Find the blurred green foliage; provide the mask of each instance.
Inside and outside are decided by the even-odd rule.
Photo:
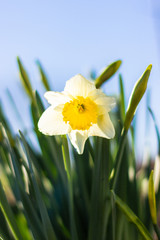
[[[151,171],[154,167],[150,157],[146,165],[138,166],[135,158],[134,147],[127,133],[128,132],[131,120],[130,119],[126,129],[122,132],[128,113],[125,116],[125,109],[126,103],[122,76],[119,74],[119,80],[120,92],[117,98],[117,106],[111,116],[116,129],[116,137],[112,140],[95,137],[87,140],[83,155],[78,155],[72,146],[68,146],[68,142],[66,137],[56,136],[47,136],[43,135],[38,131],[37,124],[39,118],[45,109],[42,101],[37,91],[33,91],[31,83],[27,73],[20,59],[17,59],[21,80],[25,91],[28,95],[30,102],[31,114],[33,122],[33,130],[40,148],[40,151],[34,148],[27,131],[15,135],[6,119],[2,106],[0,106],[0,217],[0,239],[7,240],[70,240],[104,240],[108,239],[112,240],[129,240],[153,239],[156,233],[158,237],[159,231],[158,226],[152,220],[150,212],[154,206],[148,202],[148,182]],[[119,68],[121,61],[119,60],[108,66],[100,76],[95,81],[97,87],[108,80]],[[154,180],[159,183],[154,191],[152,180],[150,191],[157,201],[157,216],[160,206],[159,202],[160,196],[159,172]],[[37,62],[41,77],[42,83],[47,91],[50,89],[48,81],[40,62]],[[131,137],[134,138],[135,133],[135,129],[131,126]],[[138,96],[138,103],[146,90],[142,90],[143,94]],[[159,154],[156,161],[160,161]],[[129,107],[133,107],[131,101]],[[143,80],[144,74],[139,81]],[[129,119],[134,117],[129,115]],[[158,128],[156,124],[156,132]],[[157,132],[157,140],[159,136]]]

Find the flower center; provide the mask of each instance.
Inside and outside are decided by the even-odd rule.
[[[65,123],[69,123],[73,130],[85,130],[89,129],[92,125],[93,124],[97,123],[97,105],[89,98],[88,97],[86,98],[79,96],[77,98],[69,102],[65,103],[62,113],[63,117],[63,121],[65,121]]]

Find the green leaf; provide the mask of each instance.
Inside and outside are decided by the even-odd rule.
[[[34,205],[30,199],[28,194],[21,189],[21,197],[24,208],[25,215],[28,223],[29,223],[31,230],[32,233],[35,238],[36,239],[40,240],[44,240],[45,239],[45,235],[43,231],[43,227],[42,224],[39,219],[39,215],[38,215]]]
[[[41,196],[41,194],[37,183],[36,180],[33,170],[31,159],[30,152],[26,141],[22,133],[20,131],[20,135],[26,152],[29,168],[31,173],[31,177],[35,193],[37,203],[39,207],[40,212],[43,224],[45,235],[47,240],[56,240],[56,237],[53,229],[48,215],[47,210]]]
[[[125,118],[124,125],[124,129],[127,130],[129,129],[130,125],[136,111],[138,105],[146,90],[148,81],[152,67],[151,63],[136,83],[132,91],[128,105],[128,106]]]
[[[47,91],[50,91],[50,88],[48,80],[43,68],[40,62],[40,61],[37,60],[36,62],[40,73],[41,79],[42,82],[44,86]]]
[[[121,60],[118,60],[114,62],[107,66],[103,72],[101,74],[96,80],[95,82],[96,88],[102,87],[101,86],[101,85],[113,76],[119,68],[122,62]]]
[[[157,224],[157,220],[156,207],[156,203],[155,192],[154,188],[153,175],[153,169],[150,174],[149,181],[149,186],[148,193],[149,203],[150,211],[153,223],[153,224]]]
[[[118,206],[127,217],[137,228],[141,234],[144,238],[144,239],[149,240],[153,240],[150,234],[147,229],[141,221],[125,203],[113,192],[115,191],[111,191],[114,197],[115,201]]]
[[[116,155],[114,170],[114,173],[113,180],[111,180],[111,190],[112,188],[115,192],[116,191],[117,183],[118,183],[118,179],[120,172],[120,170],[123,158],[122,158],[124,151],[125,146],[127,138],[127,132],[129,131],[125,130],[122,133],[119,143],[118,151]]]
[[[13,213],[10,206],[9,205],[3,189],[1,182],[0,183],[0,206],[4,215],[11,230],[15,239],[18,240],[24,240],[22,236],[21,235],[15,220],[17,220],[14,217]]]
[[[92,187],[90,209],[89,227],[88,236],[88,240],[106,239],[107,220],[106,215],[108,204],[107,206],[108,201],[106,201],[107,197],[107,195],[109,192],[109,181],[108,183],[109,175],[109,143],[108,139],[105,139],[98,137],[96,142],[95,149],[94,170],[93,169]]]
[[[12,147],[11,146],[7,133],[5,129],[1,123],[0,124],[0,132],[1,132],[6,144],[6,146],[8,150],[9,154],[8,152],[10,159],[11,157],[12,163],[13,164],[9,163],[11,164],[9,165],[13,175],[15,174],[15,184],[17,191],[18,195],[19,193],[19,186],[22,186],[23,189],[24,185],[23,178],[21,172],[20,167],[17,163],[17,160],[14,152]]]
[[[9,161],[10,164],[9,165],[12,172],[12,177],[11,181],[13,186],[15,188],[19,198],[22,200],[22,203],[24,207],[24,211],[28,221],[29,221],[33,235],[37,237],[35,238],[40,240],[45,238],[45,237],[42,231],[42,225],[40,221],[39,222],[39,217],[35,211],[35,206],[32,206],[32,204],[29,200],[28,196],[24,190],[25,187],[23,182],[24,180],[22,174],[20,170],[21,170],[19,163],[13,150],[10,145],[8,137],[6,132],[2,124],[0,124],[0,129],[4,138],[6,144],[7,150],[8,148],[9,153],[8,153],[12,162]],[[30,178],[30,174],[28,169],[27,173],[28,172]],[[20,148],[19,150],[18,148],[19,152],[21,152]],[[25,163],[23,160],[21,161]],[[27,239],[26,236],[25,239]],[[15,177],[13,177],[14,176],[15,174]]]
[[[124,121],[125,117],[125,100],[124,91],[124,87],[123,80],[121,74],[119,74],[119,80],[120,94],[120,107],[122,120]]]
[[[34,97],[36,105],[37,115],[38,120],[42,114],[45,110],[45,109],[42,102],[38,92],[36,91],[34,91]]]
[[[31,240],[34,238],[32,238],[29,230],[27,224],[27,222],[23,214],[21,213],[19,214],[18,215],[16,219],[18,225],[22,236],[27,240]]]
[[[70,182],[71,176],[71,167],[69,153],[67,138],[65,135],[62,135],[62,150],[64,165],[67,175],[67,176]]]
[[[17,57],[17,61],[19,69],[20,77],[20,81],[21,79],[22,85],[23,85],[26,92],[32,101],[33,99],[33,93],[31,84],[27,73],[24,67],[23,66],[23,65],[19,57]]]

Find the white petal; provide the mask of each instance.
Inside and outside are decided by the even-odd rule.
[[[60,104],[65,104],[65,103],[70,101],[71,99],[70,97],[63,92],[59,92],[49,91],[45,93],[44,96],[50,104],[54,107],[58,106]]]
[[[97,136],[107,138],[109,139],[114,137],[115,135],[115,130],[113,125],[111,121],[108,113],[106,112],[105,114],[101,115],[98,117],[98,121],[97,124],[92,125],[88,131],[89,131],[88,135],[91,136]]]
[[[93,101],[100,97],[105,97],[106,95],[107,94],[103,93],[101,89],[94,89],[93,91],[89,93],[89,97],[91,97]]]
[[[66,83],[66,85],[64,89],[64,92],[66,92],[72,95],[73,97],[82,96],[85,98],[88,97],[89,92],[94,91],[92,90],[96,89],[95,84],[92,82],[84,78],[82,75],[79,74],[73,77],[69,80]]]
[[[113,108],[115,107],[116,103],[115,98],[106,96],[105,97],[101,97],[96,99],[95,102],[98,106],[99,105],[105,106],[106,110],[109,111]]]
[[[74,130],[72,131],[71,131],[68,135],[72,144],[76,149],[79,154],[82,154],[84,150],[85,143],[88,137],[88,131]]]
[[[43,134],[50,135],[60,135],[67,134],[70,130],[70,126],[63,121],[62,111],[55,111],[53,107],[54,106],[49,106],[51,107],[47,108],[40,118],[38,124],[39,132],[40,130]]]
[[[91,92],[90,91],[89,97],[98,105],[105,106],[105,108],[108,112],[109,111],[114,107],[115,107],[116,103],[116,101],[114,97],[110,97],[105,95],[100,89],[97,89],[95,90]]]

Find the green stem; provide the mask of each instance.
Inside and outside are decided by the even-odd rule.
[[[86,164],[87,160],[88,159],[84,159],[82,155],[77,156],[77,154],[75,158],[76,162],[76,170],[79,180],[80,187],[82,192],[84,204],[84,208],[87,216],[88,218],[89,212],[90,202],[90,198],[89,193],[87,188],[86,173],[86,168],[88,169],[85,164]]]
[[[53,156],[54,156],[54,158],[55,164],[58,169],[58,171],[62,180],[62,181],[65,187],[66,179],[66,175],[65,177],[64,172],[61,164],[59,160],[60,158],[57,152],[56,148],[56,144],[54,144],[52,140],[50,138],[46,138],[47,141]]]
[[[116,156],[114,172],[114,177],[112,185],[111,189],[112,188],[116,193],[116,187],[118,179],[119,173],[120,173],[120,169],[122,161],[122,158],[123,154],[126,141],[127,135],[128,130],[124,130],[121,137],[120,142],[119,148]]]
[[[78,236],[76,228],[75,218],[74,211],[73,191],[72,178],[72,176],[70,160],[68,144],[66,136],[62,136],[62,151],[64,163],[65,168],[67,175],[68,183],[69,201],[69,208],[70,222],[71,234],[72,240],[78,240]]]
[[[99,207],[100,201],[99,197],[100,189],[100,171],[101,155],[102,139],[98,138],[97,139],[97,150],[96,148],[97,153],[96,153],[94,169],[93,175],[92,186],[91,201],[90,214],[89,227],[89,231],[88,240],[95,240],[99,238],[100,239],[98,236],[99,234],[99,213],[100,205]]]
[[[106,231],[105,210],[109,208],[106,206],[108,202],[106,202],[107,196],[108,191],[109,193],[109,186],[108,182],[109,176],[108,168],[109,156],[109,141],[106,139],[101,138],[97,138],[96,151],[93,174],[92,186],[91,201],[90,214],[89,229],[88,236],[88,240],[94,240],[106,238],[105,235]]]
[[[94,160],[94,153],[93,148],[91,144],[90,140],[88,141],[89,151],[90,153],[93,160]]]
[[[112,212],[112,236],[113,240],[117,239],[116,238],[115,234],[116,232],[116,211],[114,198],[115,197],[111,196],[111,200]]]

